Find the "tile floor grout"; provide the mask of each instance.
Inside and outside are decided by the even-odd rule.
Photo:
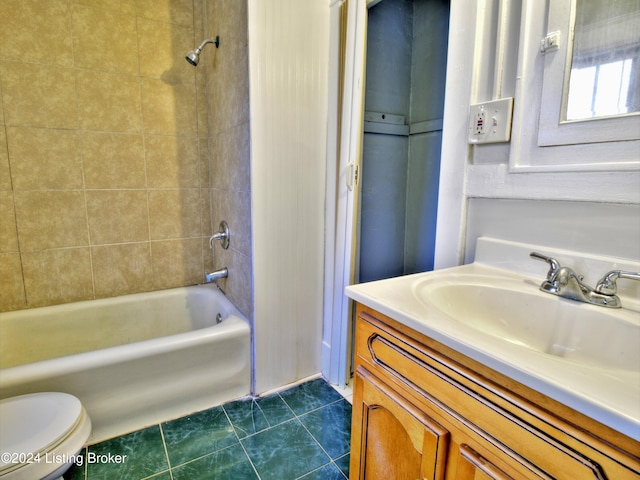
[[[314,439],[318,445],[329,459],[328,463],[318,467],[318,468],[299,477],[295,480],[299,480],[310,474],[315,472],[323,468],[327,465],[335,462],[331,456],[326,450],[317,440],[314,435],[310,432],[305,424],[301,421],[299,417],[296,413],[292,411],[294,415],[294,419],[290,420],[298,420],[307,433]],[[343,398],[339,399],[317,408],[306,412],[303,416],[331,405],[342,401],[347,399]]]
[[[314,440],[329,459],[329,462],[318,467],[314,470],[308,472],[301,476],[296,478],[295,480],[299,480],[327,466],[328,464],[335,463],[331,456],[308,429],[304,423],[299,419],[301,417],[336,403],[343,401],[349,401],[343,396],[339,399],[308,411],[301,415],[297,414],[280,394],[276,392],[276,395],[281,399],[293,415],[293,418],[287,420],[275,425],[270,424],[268,428],[249,434],[242,439],[245,439],[270,430],[284,424],[297,420],[304,429]],[[234,432],[239,444],[241,445],[259,480],[262,480],[242,441],[238,436],[234,426]],[[256,403],[256,398],[266,398],[264,397],[255,397],[251,399],[252,405],[256,404],[257,408],[262,411]],[[232,426],[233,425],[223,404],[222,406],[226,416]],[[340,457],[340,458],[347,454],[346,453]],[[266,423],[269,423],[268,418]]]
[[[173,480],[173,476],[172,471],[171,462],[169,457],[167,448],[163,429],[161,424],[158,424],[162,441],[163,448],[167,462],[169,475],[170,475],[170,480]]]
[[[227,411],[224,407],[225,404],[222,404],[221,406],[229,423],[232,427],[237,440],[250,464],[257,478],[257,479],[261,480],[261,478],[246,449],[238,435],[237,431]],[[251,397],[252,406],[251,408],[253,413],[253,403],[255,403],[255,398]],[[253,419],[253,414],[252,417]]]
[[[343,459],[349,455],[348,450],[334,458],[302,420],[303,417],[344,401],[351,409],[351,403],[342,390],[333,388],[334,393],[338,393],[339,397],[298,414],[281,393],[292,391],[304,383],[268,395],[255,397],[245,397],[221,404],[210,409],[219,408],[233,431],[235,442],[229,445],[221,446],[215,450],[172,466],[163,425],[179,419],[170,420],[152,425],[146,428],[158,427],[164,456],[167,468],[145,477],[141,480],[149,480],[167,478],[167,473],[170,480],[174,480],[174,470],[219,453],[229,449],[240,447],[257,480],[263,480],[244,442],[252,437],[266,433],[281,426],[295,422],[312,440],[317,450],[326,456],[327,461],[312,470],[296,476],[294,480],[303,480],[332,465],[335,476],[339,471],[340,479],[347,480],[347,476],[338,465],[337,461]],[[257,403],[260,399],[277,397],[288,413],[284,420],[280,421]],[[248,414],[244,412],[244,417],[235,418],[235,424],[230,415],[230,405],[251,402]],[[267,426],[261,430],[256,421],[258,413],[263,418]],[[247,430],[243,429],[242,418],[250,418],[251,428]],[[85,466],[82,478],[86,480],[90,479],[89,466]],[[88,446],[84,449],[87,453],[90,447],[94,447],[102,442]],[[295,401],[296,397],[289,394],[288,398]],[[319,379],[313,379],[306,383],[312,383]],[[326,386],[333,387],[321,379]],[[240,434],[245,434],[241,439]],[[320,392],[323,399],[324,394]],[[194,412],[193,415],[201,412]],[[299,405],[295,408],[299,410]]]

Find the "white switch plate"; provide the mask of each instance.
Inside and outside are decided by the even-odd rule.
[[[510,142],[513,106],[513,97],[507,97],[502,99],[476,104],[470,106],[468,142],[472,144]]]

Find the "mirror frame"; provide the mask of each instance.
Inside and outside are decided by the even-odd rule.
[[[564,86],[570,70],[571,49],[570,44],[575,16],[575,0],[570,0],[523,0],[521,24],[519,57],[514,110],[513,139],[509,162],[509,169],[511,173],[545,171],[640,171],[640,114],[636,113],[617,117],[603,117],[577,121],[561,122],[561,116]],[[541,52],[541,42],[549,32],[560,32],[560,46]]]

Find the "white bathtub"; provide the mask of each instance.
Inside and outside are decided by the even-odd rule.
[[[41,391],[58,391],[73,394],[81,400],[92,420],[93,430],[90,442],[96,442],[250,394],[250,328],[247,321],[214,285],[172,289],[0,314],[0,398]],[[219,313],[223,321],[217,325],[216,318]]]

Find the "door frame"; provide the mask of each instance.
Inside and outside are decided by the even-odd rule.
[[[357,248],[357,219],[359,192],[358,174],[361,164],[364,115],[367,7],[381,0],[339,0],[331,5],[330,65],[340,65],[335,74],[330,80],[328,145],[327,155],[324,316],[322,355],[322,374],[330,383],[345,387],[350,382],[352,338],[351,328],[354,303],[344,294],[345,287],[354,283]]]

